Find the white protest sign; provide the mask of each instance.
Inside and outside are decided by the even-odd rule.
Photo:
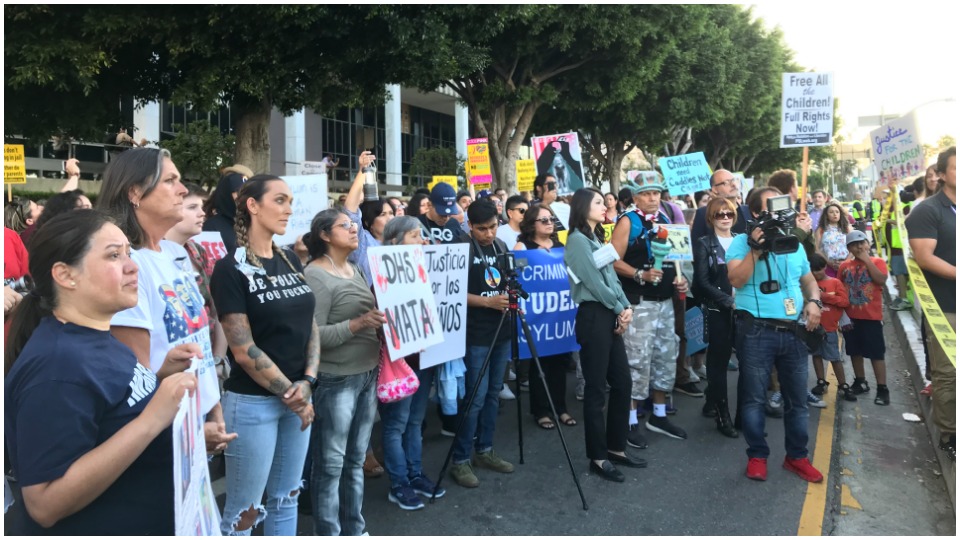
[[[832,73],[784,73],[782,81],[783,86],[782,97],[782,121],[780,139],[780,148],[788,148],[810,146],[828,146],[833,144],[834,105]]]
[[[227,250],[221,236],[220,232],[216,231],[204,231],[190,239],[200,245],[206,252],[208,256],[207,263],[209,267],[204,270],[208,276],[212,274],[214,264],[227,255]]]
[[[917,176],[925,170],[925,156],[915,117],[912,113],[886,123],[881,127],[870,132],[870,137],[874,164],[879,172],[881,184],[887,184],[891,179],[902,180]]]
[[[275,243],[280,246],[293,245],[297,238],[309,231],[311,222],[316,214],[328,207],[328,181],[326,173],[306,176],[287,176],[281,177],[288,185],[293,196],[293,213],[290,217],[285,234],[274,237]]]
[[[327,174],[327,164],[322,161],[304,161],[299,163],[298,175],[305,176]]]
[[[384,312],[386,319],[383,329],[390,358],[394,361],[443,341],[443,334],[434,299],[423,246],[380,246],[368,249],[367,254],[374,290],[380,311]]]
[[[712,172],[702,151],[689,154],[659,158],[658,164],[664,176],[669,193],[675,197],[710,189],[710,179]]]
[[[220,516],[210,480],[203,427],[203,416],[200,412],[200,392],[185,392],[172,426],[172,447],[174,458],[174,488],[175,530],[177,536],[220,536]],[[194,365],[187,371],[196,371],[198,361],[194,360]]]
[[[443,342],[425,349],[420,356],[420,368],[424,369],[456,359],[464,357],[466,345],[467,303],[467,291],[469,244],[444,244],[423,246],[433,293],[443,333]]]
[[[692,247],[689,226],[684,224],[668,225],[658,225],[668,231],[667,241],[671,246],[670,253],[663,259],[666,261],[693,261]]]

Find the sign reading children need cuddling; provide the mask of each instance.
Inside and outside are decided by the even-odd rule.
[[[434,299],[431,282],[427,269],[427,263],[422,246],[382,246],[368,249],[367,255],[375,293],[379,308],[385,314],[386,322],[383,327],[390,359],[394,361],[443,341],[443,332]]]

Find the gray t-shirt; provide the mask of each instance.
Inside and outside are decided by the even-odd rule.
[[[912,209],[905,222],[909,238],[914,239],[933,239],[937,241],[933,254],[950,264],[956,266],[956,205],[942,191],[923,201]],[[948,313],[956,313],[956,282],[924,270],[924,275],[943,312]]]

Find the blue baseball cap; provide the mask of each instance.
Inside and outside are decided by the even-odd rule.
[[[444,182],[440,182],[432,188],[429,199],[438,215],[447,216],[459,214],[460,210],[457,204],[457,194],[453,187]]]

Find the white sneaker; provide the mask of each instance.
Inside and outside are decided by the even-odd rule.
[[[516,397],[509,387],[505,384],[500,392],[499,398],[503,400],[515,400]]]
[[[511,381],[515,381],[517,377],[515,372],[513,369],[509,369],[508,372],[508,380]]]
[[[687,371],[689,375],[689,382],[691,382],[695,383],[700,382],[700,378],[697,374],[693,369],[692,367],[688,366],[686,367]]]

